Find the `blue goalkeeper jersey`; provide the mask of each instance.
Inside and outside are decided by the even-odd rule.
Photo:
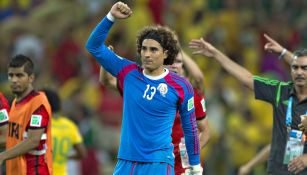
[[[193,89],[190,83],[184,78],[165,69],[165,71],[162,75],[153,77],[144,74],[143,68],[139,66],[134,62],[116,55],[113,51],[109,50],[104,43],[107,35],[113,24],[106,16],[97,26],[92,33],[87,41],[86,48],[105,69],[118,79],[118,82],[123,94],[123,111],[121,137],[118,158],[132,161],[145,162],[164,162],[174,165],[173,147],[171,135],[173,123],[176,115],[176,111],[179,110],[186,142],[190,164],[195,165],[200,163],[199,152],[200,152],[198,134],[194,110]]]

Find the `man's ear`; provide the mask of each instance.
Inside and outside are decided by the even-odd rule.
[[[30,83],[33,83],[35,79],[35,77],[34,73],[30,75],[29,74],[29,79]]]
[[[164,50],[166,51],[163,51],[163,57],[165,60],[168,56],[168,50]]]

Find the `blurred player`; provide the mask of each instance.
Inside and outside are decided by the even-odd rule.
[[[61,101],[59,95],[54,91],[45,89],[44,91],[46,95],[51,106],[52,112],[52,135],[53,157],[53,172],[55,175],[59,174],[60,175],[68,175],[67,168],[67,163],[68,159],[80,159],[85,158],[86,154],[86,149],[83,143],[82,137],[79,131],[77,126],[69,119],[61,114]]]
[[[7,125],[9,117],[8,114],[10,110],[10,107],[8,102],[4,95],[0,92],[0,149],[1,151],[5,150],[6,139],[7,133]],[[0,175],[5,172],[5,167],[3,170],[4,164],[0,169]]]
[[[34,65],[30,58],[22,55],[17,55],[10,61],[8,69],[8,75],[11,89],[15,97],[9,113],[8,128],[8,133],[6,143],[6,151],[0,153],[0,165],[6,159],[6,169],[7,175],[29,175],[33,174],[48,175],[52,175],[52,162],[51,127],[51,109],[48,101],[44,93],[35,91],[32,84],[35,78],[34,73]]]
[[[5,148],[6,141],[7,127],[9,117],[8,115],[10,111],[10,107],[8,102],[4,95],[0,92],[0,146],[1,148]]]

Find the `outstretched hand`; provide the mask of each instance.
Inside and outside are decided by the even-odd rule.
[[[307,155],[304,154],[304,155],[294,158],[289,164],[288,167],[288,171],[290,171],[292,173],[297,174],[304,170],[307,166]]]
[[[119,1],[120,2],[115,3],[112,7],[110,11],[111,15],[118,19],[124,19],[129,17],[132,13],[132,11],[128,5],[124,3]]]
[[[209,43],[203,40],[205,39],[201,38],[199,39],[195,39],[191,40],[189,44],[189,48],[193,49],[194,51],[191,53],[195,54],[199,54],[209,57],[214,57],[218,51],[216,51],[218,50]]]
[[[266,37],[267,42],[264,47],[265,50],[269,52],[273,52],[279,54],[281,53],[284,48],[277,42],[266,34],[264,34],[265,39]]]

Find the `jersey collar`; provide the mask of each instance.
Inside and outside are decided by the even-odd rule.
[[[164,69],[165,71],[160,75],[156,76],[152,76],[148,75],[145,74],[145,70],[143,70],[143,75],[147,78],[153,80],[158,80],[164,78],[168,73],[169,75],[169,70],[165,68]]]

